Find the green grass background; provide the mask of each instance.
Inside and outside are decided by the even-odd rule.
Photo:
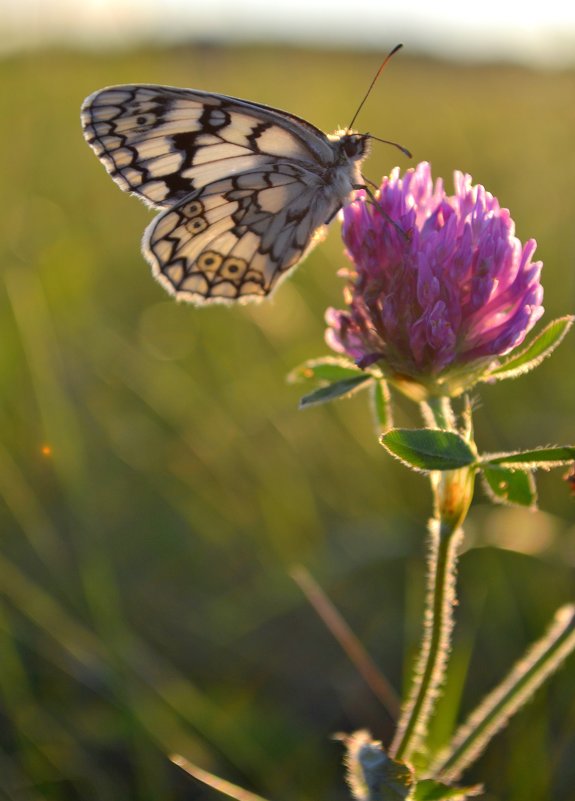
[[[423,589],[424,528],[431,507],[427,482],[392,462],[377,444],[365,396],[299,413],[299,388],[285,384],[285,374],[305,358],[324,354],[322,314],[328,305],[340,305],[342,282],[335,272],[345,264],[338,226],[270,302],[257,307],[196,309],[173,303],[151,278],[138,246],[150,212],[115,187],[82,139],[78,117],[82,98],[109,83],[148,82],[192,86],[269,103],[303,116],[328,132],[349,121],[382,54],[267,48],[227,49],[209,45],[122,53],[45,52],[16,55],[0,61],[0,387],[0,488],[2,527],[0,558],[0,796],[15,801],[81,799],[150,801],[216,797],[167,762],[173,750],[275,801],[347,797],[334,733],[366,726],[386,744],[393,726],[287,575],[293,563],[304,563],[322,584],[397,689],[405,688],[418,638]],[[544,261],[546,320],[575,310],[575,73],[423,61],[406,53],[395,57],[363,111],[357,127],[402,143],[450,184],[453,169],[466,170],[511,209],[520,238],[536,237]],[[433,731],[438,744],[545,628],[556,607],[575,598],[575,505],[558,470],[539,478],[541,514],[495,509],[478,493],[469,520],[459,582],[458,625],[448,685]],[[543,801],[575,799],[575,665],[572,659],[493,743],[466,779],[487,782],[487,799]],[[573,336],[536,372],[515,382],[482,388],[476,416],[478,442],[485,451],[574,441],[574,341]],[[393,149],[375,144],[365,172],[375,181],[404,158]],[[398,421],[416,426],[417,410],[400,401]]]

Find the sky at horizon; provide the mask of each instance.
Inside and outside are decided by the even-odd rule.
[[[394,0],[388,3],[376,0],[276,0],[272,3],[267,0],[173,0],[0,0],[0,53],[54,43],[95,48],[129,46],[145,41],[164,42],[195,41],[258,41],[331,46],[365,46],[384,50],[401,40],[414,52],[468,60],[504,60],[540,66],[560,67],[575,65],[575,7],[562,0],[548,0],[543,4],[485,0],[481,3],[467,4],[450,0],[432,5],[424,0]]]

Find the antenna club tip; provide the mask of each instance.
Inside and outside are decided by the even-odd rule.
[[[400,144],[396,142],[378,137],[370,134],[366,134],[369,138],[379,142],[390,145],[396,148],[406,156],[409,158],[413,158],[411,151],[407,148]]]

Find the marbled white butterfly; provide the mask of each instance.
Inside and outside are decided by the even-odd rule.
[[[151,263],[153,274],[171,295],[194,304],[255,300],[268,296],[290,270],[298,264],[321,237],[322,229],[365,183],[360,170],[371,136],[344,129],[329,135],[295,115],[260,104],[208,92],[153,85],[123,85],[101,89],[87,98],[82,107],[82,123],[86,140],[121,189],[134,194],[160,212],[146,229],[142,245],[145,258]]]

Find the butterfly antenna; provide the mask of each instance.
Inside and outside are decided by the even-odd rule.
[[[349,125],[347,130],[351,130],[361,110],[372,90],[374,86],[387,64],[396,52],[403,47],[403,44],[398,44],[390,51],[383,61],[372,80],[366,93],[359,105]]]
[[[368,134],[369,138],[374,140],[380,142],[390,145],[398,149],[405,155],[409,158],[412,158],[412,153],[405,147],[396,142],[390,140],[384,139]]]

